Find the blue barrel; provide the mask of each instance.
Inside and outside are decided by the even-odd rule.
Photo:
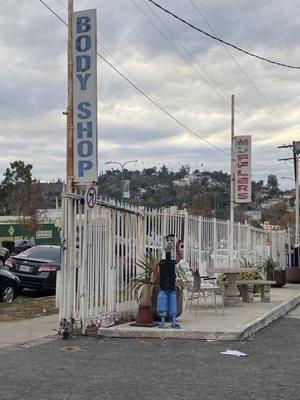
[[[165,291],[161,291],[158,293],[157,304],[157,312],[160,317],[166,317],[167,315],[167,295]]]
[[[175,291],[171,291],[170,293],[169,291],[169,317],[172,319],[176,317],[177,313],[177,306],[176,295]]]

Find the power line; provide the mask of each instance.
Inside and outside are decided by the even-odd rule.
[[[172,16],[176,19],[196,30],[212,39],[216,40],[237,50],[243,53],[266,62],[276,65],[292,69],[300,69],[300,66],[294,66],[274,61],[264,57],[255,54],[245,50],[231,43],[219,38],[219,37],[212,35],[205,31],[197,27],[180,17],[169,10],[163,7],[154,1],[152,0],[147,0],[160,9],[168,14]]]
[[[227,48],[222,42],[221,44],[222,46],[231,59],[232,59],[237,66],[249,82],[254,88],[257,92],[271,108],[273,111],[282,122],[290,129],[294,130],[288,123],[280,114],[276,108],[271,104],[267,98],[251,79],[248,74],[242,67],[240,64]],[[217,36],[217,33],[208,21],[203,15],[200,11],[194,0],[190,0],[193,6],[197,12],[213,33]]]
[[[200,78],[206,82],[211,89],[223,100],[225,104],[230,106],[231,102],[226,99],[230,96],[228,94],[222,87],[201,65],[194,56],[184,45],[176,36],[174,33],[161,18],[152,9],[149,4],[147,6],[156,17],[165,27],[168,31],[185,51],[217,87],[225,96],[225,97],[221,94],[218,91],[207,79],[202,76],[199,72],[186,58],[169,39],[155,24],[136,3],[134,0],[130,0],[139,10],[151,24],[180,56],[197,74]],[[274,144],[278,145],[280,142],[275,139],[272,134],[258,124],[239,104],[236,104],[237,112],[240,116],[244,120],[251,123],[257,129],[269,137]],[[143,1],[146,3],[146,0]]]
[[[166,36],[152,21],[144,12],[135,2],[134,0],[131,0],[132,2],[140,11],[145,17],[164,38],[171,46],[200,77],[202,79],[207,83],[209,87],[213,89],[218,96],[224,101],[226,105],[230,105],[230,102],[219,93],[208,80],[201,75],[194,67],[180,52]],[[192,54],[175,35],[171,30],[151,8],[148,4],[147,6],[151,11],[161,22],[175,39],[187,53],[197,64],[202,70],[227,97],[228,95],[227,93],[214,79],[199,63]],[[251,123],[259,130],[269,136],[273,143],[278,144],[279,142],[274,139],[272,135],[265,129],[260,126],[257,122],[252,119],[249,114],[245,111],[236,103],[236,107],[238,108],[237,113],[245,120]],[[109,50],[104,47],[101,43],[97,41],[98,43],[129,76],[140,86],[145,93],[159,104],[162,105],[157,101],[153,97],[135,78],[112,54]],[[56,0],[64,7],[67,11],[67,7],[63,4],[61,0]],[[145,4],[147,2],[144,0]],[[46,8],[50,9],[49,7]]]
[[[114,66],[103,56],[97,51],[97,55],[117,73],[139,92],[141,94],[145,97],[165,114],[168,116],[187,131],[190,134],[195,138],[199,140],[203,141],[210,146],[221,152],[227,156],[229,156],[229,153],[211,143],[203,137],[181,122],[162,106],[155,100],[153,99],[146,93],[135,84],[131,81]],[[42,0],[39,1],[54,15],[62,22],[67,26],[69,25]],[[225,160],[220,160],[223,162]]]

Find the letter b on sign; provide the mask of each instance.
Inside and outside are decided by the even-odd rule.
[[[88,23],[91,21],[90,17],[86,16],[82,16],[84,17],[78,17],[77,20],[77,33],[84,33],[88,32],[91,28],[91,25]]]

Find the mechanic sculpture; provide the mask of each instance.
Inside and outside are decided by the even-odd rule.
[[[160,262],[159,268],[160,284],[160,291],[158,295],[157,308],[158,314],[161,318],[160,328],[166,328],[166,318],[169,317],[171,321],[171,327],[177,329],[182,329],[176,320],[177,310],[177,302],[175,289],[176,283],[176,272],[175,270],[176,266],[175,235],[169,235],[164,238],[164,250],[162,258]]]

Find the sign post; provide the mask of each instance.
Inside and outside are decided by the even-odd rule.
[[[234,214],[235,200],[234,202],[235,196],[234,192],[235,186],[235,172],[234,168],[235,164],[234,139],[234,107],[235,97],[232,93],[231,102],[231,163],[230,186],[230,223],[229,232],[228,253],[229,257],[228,258],[229,267],[234,266],[230,264],[232,264],[233,260],[233,241],[234,221]]]
[[[73,0],[68,0],[68,42],[67,47],[68,57],[68,64],[67,68],[68,74],[68,93],[67,118],[67,150],[66,172],[67,178],[67,192],[73,192],[74,188],[73,182],[74,176],[73,157],[74,159],[73,148],[73,85],[73,32],[72,28],[73,12]]]
[[[234,233],[234,210],[235,204],[251,202],[251,136],[235,136],[234,127],[234,117],[235,97],[233,93],[231,100],[231,164],[230,187],[230,220],[228,244],[229,263],[229,267],[233,267]]]

